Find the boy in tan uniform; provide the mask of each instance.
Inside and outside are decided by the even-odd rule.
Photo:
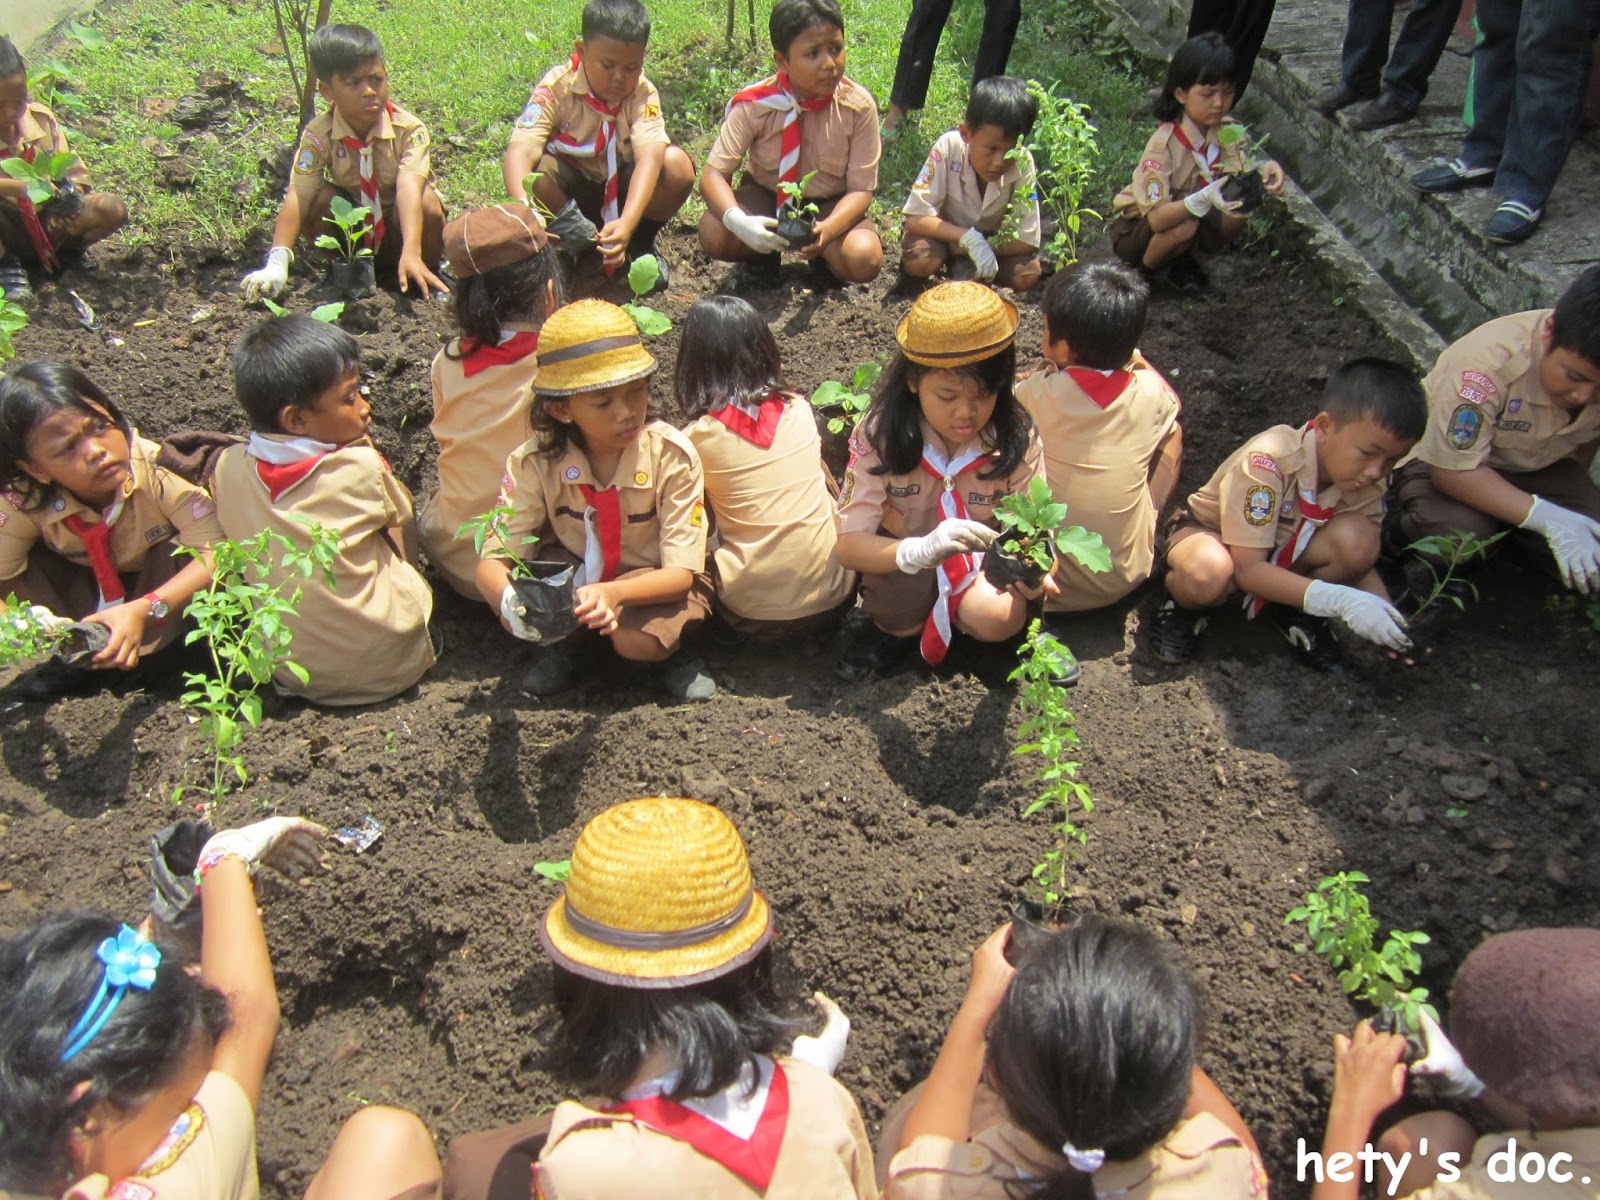
[[[540,172],[531,189],[537,200],[555,214],[548,225],[564,255],[575,260],[587,248],[597,246],[608,275],[625,266],[628,259],[655,254],[664,271],[658,287],[667,287],[666,269],[655,243],[660,230],[679,211],[694,185],[694,163],[683,150],[669,142],[656,87],[641,73],[651,28],[650,16],[638,0],[590,0],[583,10],[582,34],[569,61],[549,70],[534,89],[516,124],[502,164],[507,193],[516,200],[528,202],[527,175]]]
[[[1047,479],[1056,501],[1067,504],[1070,520],[1101,536],[1111,554],[1112,570],[1096,574],[1070,558],[1059,559],[1055,573],[1061,594],[1045,598],[1046,611],[1081,611],[1106,606],[1124,597],[1147,578],[1153,568],[1157,521],[1177,481],[1182,457],[1181,404],[1175,392],[1135,349],[1144,328],[1148,288],[1136,275],[1112,264],[1076,265],[1053,278],[1043,294],[1045,369],[1018,382],[1016,396],[1032,417],[1043,441]]]
[[[422,296],[449,291],[439,274],[445,213],[442,200],[432,182],[429,134],[420,120],[391,102],[381,42],[370,30],[358,25],[328,25],[316,31],[308,44],[308,55],[329,108],[310,122],[302,132],[265,265],[242,280],[247,297],[276,296],[284,289],[297,240],[332,232],[325,220],[334,197],[341,194],[355,205],[369,207],[367,247],[380,265],[394,264],[401,293],[414,285]]]
[[[417,682],[436,659],[427,624],[432,612],[432,591],[400,548],[412,534],[412,498],[369,442],[370,408],[361,391],[358,348],[353,338],[336,327],[300,315],[270,319],[244,334],[233,356],[236,392],[254,428],[248,443],[223,452],[213,482],[223,532],[241,541],[269,529],[304,546],[306,518],[340,536],[332,586],[319,574],[305,581],[292,630],[291,658],[310,675],[307,681],[282,668],[273,681],[280,690],[329,706],[385,701]]]
[[[1600,492],[1589,472],[1600,441],[1600,267],[1590,267],[1564,292],[1554,309],[1525,312],[1488,322],[1447,349],[1425,381],[1430,411],[1426,434],[1397,474],[1395,488],[1397,526],[1406,543],[1460,529],[1485,539],[1510,526],[1527,531],[1518,535],[1549,551],[1565,584],[1587,594],[1600,587]]]

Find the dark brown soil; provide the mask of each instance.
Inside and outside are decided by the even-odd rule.
[[[619,671],[552,705],[517,692],[521,658],[488,613],[440,592],[448,654],[420,688],[390,704],[338,713],[269,700],[270,721],[248,750],[255,778],[221,817],[239,823],[271,808],[345,826],[373,813],[388,826],[383,842],[312,888],[272,897],[267,916],[286,1016],[259,1120],[265,1195],[298,1196],[340,1120],[365,1101],[415,1108],[441,1138],[543,1109],[560,1096],[538,1064],[550,1030],[548,975],[534,926],[553,893],[532,866],[567,856],[580,824],[609,803],[648,793],[688,794],[723,805],[740,827],[779,922],[783,982],[797,998],[821,987],[841,1001],[856,1025],[843,1076],[871,1122],[927,1069],[963,989],[970,950],[1006,913],[1051,837],[1042,819],[1021,820],[1031,768],[1008,754],[1015,720],[1003,652],[962,646],[937,678],[914,669],[862,688],[835,681],[829,646],[782,652],[706,648],[721,694],[705,707],[672,707]],[[1323,874],[1366,870],[1374,909],[1387,927],[1428,930],[1423,982],[1443,996],[1456,963],[1490,929],[1599,922],[1592,707],[1600,677],[1597,635],[1538,578],[1508,573],[1415,669],[1363,654],[1353,674],[1322,678],[1292,662],[1270,629],[1223,618],[1192,669],[1159,669],[1140,646],[1151,593],[1064,627],[1086,670],[1077,702],[1084,777],[1096,794],[1078,903],[1142,921],[1182,944],[1207,987],[1212,1015],[1207,1065],[1259,1134],[1280,1196],[1304,1195],[1292,1179],[1294,1138],[1318,1138],[1330,1087],[1328,1036],[1356,1018],[1325,966],[1298,952],[1282,917]],[[168,686],[5,708],[0,926],[13,929],[52,906],[92,904],[132,918],[144,910],[143,839],[174,816],[171,787],[196,769],[194,732]],[[1231,301],[1191,311],[1168,297],[1156,303],[1144,348],[1185,397],[1186,486],[1198,484],[1235,444],[1268,424],[1310,416],[1328,371],[1348,356],[1385,351],[1382,335],[1338,305],[1312,271],[1258,249],[1214,265]],[[226,357],[241,328],[258,316],[238,300],[236,264],[168,265],[145,260],[70,280],[121,344],[77,328],[62,287],[47,288],[23,353],[77,359],[150,434],[190,427],[238,428]],[[345,320],[359,328],[383,452],[418,492],[432,477],[427,363],[449,330],[446,307],[381,294]],[[753,298],[784,344],[792,381],[802,392],[885,353],[908,299],[885,280],[863,290],[811,291],[805,268],[788,268],[782,290]],[[666,244],[677,273],[664,306],[679,320],[693,298],[724,283],[680,230]],[[1023,360],[1036,358],[1041,319],[1024,300]],[[301,283],[287,303],[302,311],[323,298]],[[674,333],[654,346],[666,369],[674,362]],[[661,371],[655,395],[666,408],[671,370]],[[1455,819],[1445,789],[1471,797]]]

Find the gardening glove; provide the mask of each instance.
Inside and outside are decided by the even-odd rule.
[[[303,818],[275,817],[215,834],[207,841],[198,858],[196,869],[197,876],[227,858],[236,858],[244,863],[250,875],[254,876],[263,864],[293,879],[321,868],[322,852],[318,844],[328,836],[328,829]]]
[[[501,615],[512,634],[520,639],[532,642],[542,642],[542,634],[535,626],[526,620],[526,609],[514,587],[507,585],[502,594],[500,605]]]
[[[798,1036],[792,1045],[791,1056],[834,1076],[843,1060],[850,1030],[850,1020],[835,1002],[821,991],[816,991],[810,1001],[825,1014],[825,1026],[817,1036]]]
[[[1361,589],[1319,580],[1312,582],[1306,592],[1303,608],[1309,615],[1340,620],[1353,632],[1365,639],[1395,651],[1410,649],[1411,642],[1406,632],[1407,624],[1403,615],[1389,602]]]
[[[149,872],[153,889],[151,913],[164,924],[175,925],[194,908],[195,889],[194,872],[200,853],[215,833],[209,825],[198,821],[184,820],[170,824],[151,837]]]
[[[775,232],[778,223],[776,218],[754,216],[735,206],[729,208],[724,214],[722,221],[725,227],[747,246],[760,253],[780,252],[788,248],[788,243]]]
[[[1214,210],[1224,213],[1234,212],[1242,206],[1240,201],[1229,202],[1223,197],[1222,190],[1226,180],[1218,179],[1205,187],[1185,197],[1182,202],[1187,211],[1197,219],[1205,217],[1208,212]]]
[[[1436,1090],[1442,1097],[1460,1099],[1474,1099],[1482,1093],[1485,1086],[1469,1068],[1436,1021],[1425,1011],[1420,1013],[1423,1037],[1427,1048],[1427,1054],[1408,1068],[1411,1073],[1426,1076],[1431,1079]]]
[[[557,214],[546,223],[546,232],[558,239],[558,249],[570,257],[575,258],[598,244],[599,231],[594,224],[585,217],[574,200],[569,200]]]
[[[1586,595],[1600,587],[1600,524],[1584,515],[1554,504],[1536,495],[1533,505],[1519,527],[1539,533],[1546,539],[1564,583]]]
[[[48,629],[52,629],[73,624],[72,619],[58,616],[46,607],[38,605],[29,605],[11,616],[12,627],[22,634],[29,628],[30,624]]]
[[[262,296],[275,297],[281,293],[287,283],[289,268],[294,258],[291,248],[275,246],[268,253],[263,267],[246,275],[241,282],[247,300],[253,302]]]
[[[935,567],[952,556],[985,550],[998,536],[997,532],[977,522],[961,518],[949,518],[942,521],[927,535],[902,539],[896,545],[896,566],[902,573],[913,574]]]
[[[983,233],[973,227],[966,230],[961,236],[958,244],[970,257],[974,265],[977,278],[986,281],[996,277],[999,269],[998,259],[994,250]]]

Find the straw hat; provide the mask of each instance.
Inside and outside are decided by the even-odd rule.
[[[1019,319],[1016,307],[987,286],[974,280],[940,284],[921,294],[897,328],[897,339],[907,359],[923,366],[949,369],[981,361],[1002,351],[1013,342]]]
[[[746,852],[738,831],[720,810],[698,801],[680,798],[649,798],[618,804],[588,822],[574,849],[565,894],[550,907],[540,928],[541,941],[555,962],[576,974],[605,983],[636,988],[675,988],[716,979],[753,960],[771,939],[770,912],[763,896],[754,890]]]
[[[445,257],[457,279],[479,276],[499,267],[523,261],[538,253],[546,245],[547,235],[537,213],[526,204],[509,202],[471,210],[446,224],[443,232]]]
[[[644,378],[656,369],[656,359],[643,348],[637,325],[619,306],[596,299],[581,299],[556,310],[542,326],[539,338],[539,368],[535,381],[536,393],[556,397],[601,390]]]

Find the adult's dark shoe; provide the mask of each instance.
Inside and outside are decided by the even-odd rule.
[[[1486,187],[1493,184],[1497,168],[1489,165],[1470,165],[1459,157],[1413,174],[1410,179],[1411,186],[1423,192],[1434,194],[1449,193],[1475,187]]]
[[[1358,131],[1369,131],[1409,121],[1416,116],[1418,109],[1416,104],[1406,102],[1391,92],[1384,92],[1376,99],[1367,104],[1349,118],[1349,126]]]
[[[1342,82],[1325,90],[1314,97],[1308,106],[1314,111],[1325,117],[1332,117],[1336,112],[1365,100],[1372,100],[1380,94],[1375,89],[1352,89]]]
[[[1501,203],[1484,227],[1484,235],[1489,241],[1499,244],[1515,244],[1523,242],[1535,233],[1542,220],[1542,210],[1512,199]]]
[[[1222,291],[1214,285],[1201,265],[1191,254],[1185,254],[1174,260],[1168,266],[1168,277],[1172,285],[1184,296],[1205,303],[1215,303],[1225,299]]]
[[[1296,658],[1307,666],[1324,673],[1336,673],[1344,671],[1348,664],[1329,621],[1283,605],[1269,605],[1272,618],[1287,641]]]
[[[869,622],[850,637],[835,665],[835,675],[848,682],[860,682],[874,675],[887,674],[900,665],[917,647],[920,638],[914,635],[901,637],[889,634]]]
[[[1209,610],[1181,608],[1169,597],[1161,605],[1154,616],[1150,652],[1158,661],[1168,665],[1180,665],[1190,662],[1197,652],[1200,638],[1208,622]]]

